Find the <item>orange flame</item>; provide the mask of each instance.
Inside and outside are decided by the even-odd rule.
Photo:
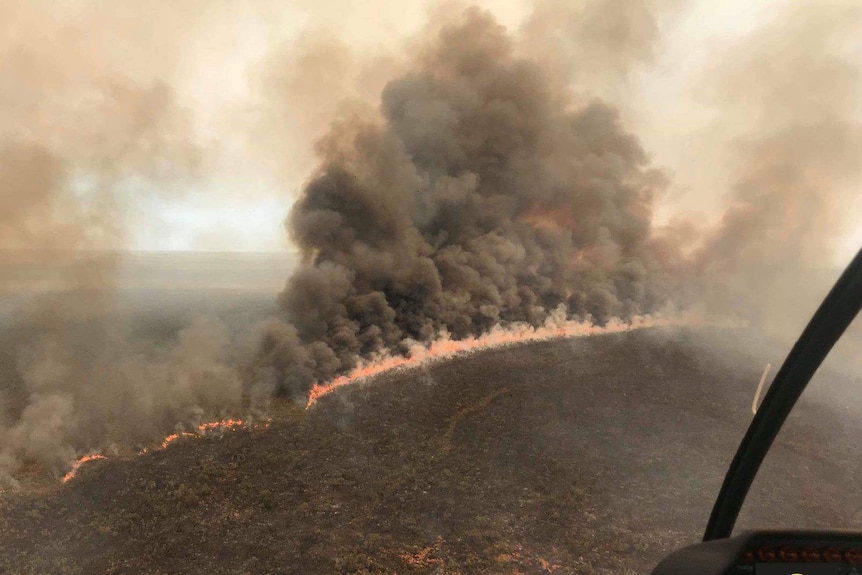
[[[199,425],[196,428],[197,433],[185,432],[180,432],[169,435],[165,437],[161,444],[162,450],[175,441],[183,437],[198,437],[210,432],[218,430],[232,430],[245,425],[244,421],[240,419],[223,419],[212,422],[206,422]],[[146,448],[141,453],[147,452]]]
[[[91,454],[78,458],[72,465],[71,469],[66,473],[62,479],[62,483],[66,483],[75,477],[78,470],[84,463],[95,460],[107,459],[106,457],[100,454]]]
[[[240,419],[222,419],[222,420],[200,424],[197,428],[199,433],[205,433],[209,431],[220,429],[230,430],[245,425],[244,421]]]
[[[472,352],[534,341],[621,332],[650,327],[703,323],[701,318],[694,316],[676,316],[672,318],[658,318],[647,316],[637,316],[628,322],[613,320],[604,326],[564,319],[559,313],[554,313],[543,326],[537,328],[526,324],[517,324],[506,327],[497,326],[483,336],[454,340],[446,333],[441,333],[438,338],[429,344],[417,344],[410,349],[410,355],[405,357],[382,355],[367,362],[362,363],[349,373],[324,384],[315,384],[310,391],[306,408],[310,407],[321,397],[343,386],[395,369],[406,369]],[[197,437],[216,430],[233,430],[248,424],[240,419],[224,419],[200,424],[196,428],[197,433],[179,432],[166,436],[159,446],[162,450],[181,437]],[[89,461],[107,458],[99,453],[84,456],[73,462],[70,470],[63,479],[64,484],[72,479],[81,465]],[[270,419],[260,424],[261,428],[269,427]],[[150,448],[144,448],[139,454],[149,453]]]
[[[177,440],[184,437],[198,437],[217,430],[233,430],[246,424],[242,419],[223,419],[216,421],[199,424],[196,428],[196,433],[186,432],[179,432],[171,434],[165,437],[160,444],[160,449],[165,449],[172,443]],[[79,458],[73,462],[71,468],[62,479],[63,484],[74,478],[81,465],[92,460],[107,459],[107,457],[100,454],[90,454]],[[138,453],[141,455],[148,453],[151,449],[145,448]],[[269,419],[263,423],[264,428],[269,426]]]
[[[324,384],[315,384],[310,391],[306,408],[310,407],[323,396],[338,388],[370,377],[388,371],[401,368],[412,368],[423,364],[481,350],[513,345],[526,342],[620,332],[650,327],[689,324],[693,321],[682,317],[668,318],[655,318],[647,316],[638,316],[627,322],[613,320],[604,326],[597,326],[591,323],[560,319],[559,314],[555,314],[542,326],[537,328],[526,324],[521,324],[505,327],[497,326],[485,335],[453,341],[447,333],[442,333],[439,338],[426,345],[418,344],[411,349],[408,357],[383,355],[369,362],[362,363],[349,373],[338,377]]]
[[[180,433],[174,433],[169,435],[165,437],[161,444],[161,449],[165,449],[172,443],[181,437],[190,436],[194,438],[195,434],[187,432],[182,432]]]

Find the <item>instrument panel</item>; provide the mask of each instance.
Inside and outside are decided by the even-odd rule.
[[[862,575],[862,532],[840,531],[796,531],[765,530],[745,532],[730,538],[713,540],[692,545],[666,556],[653,571],[653,575]]]
[[[862,575],[862,537],[854,533],[820,533],[760,532],[753,535],[744,545],[738,557],[735,572],[741,575]]]

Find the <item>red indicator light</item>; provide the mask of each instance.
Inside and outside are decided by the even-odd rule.
[[[844,557],[847,563],[857,565],[862,563],[862,550],[858,549],[849,549],[845,551]]]
[[[757,551],[757,557],[759,561],[766,562],[774,562],[776,559],[776,555],[775,550],[767,546],[761,546]]]
[[[823,550],[823,559],[827,562],[842,562],[843,556],[840,550],[834,547],[830,547]]]
[[[808,562],[814,562],[821,561],[821,556],[820,552],[816,549],[809,547],[802,549],[800,554],[803,561]]]
[[[783,546],[778,549],[778,556],[782,562],[792,563],[797,562],[799,558],[799,554],[796,548],[789,546]]]

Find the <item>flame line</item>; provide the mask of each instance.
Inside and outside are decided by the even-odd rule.
[[[165,449],[172,443],[177,440],[184,437],[200,437],[216,430],[223,430],[230,431],[248,424],[240,419],[222,419],[215,421],[202,423],[195,427],[196,432],[179,432],[168,435],[162,441],[157,449]],[[92,453],[83,456],[72,462],[70,470],[66,473],[62,479],[62,483],[66,483],[73,479],[82,465],[90,461],[107,459],[107,456],[97,453]],[[145,448],[137,454],[142,455],[150,452],[152,448]],[[268,426],[268,421],[263,424]]]
[[[537,328],[529,325],[518,325],[506,327],[496,327],[485,335],[457,340],[452,340],[446,332],[429,344],[418,344],[411,348],[409,357],[382,355],[368,362],[361,363],[349,373],[338,377],[324,384],[315,384],[309,393],[306,409],[310,408],[322,397],[341,387],[393,370],[413,368],[424,364],[478,351],[532,342],[559,338],[578,337],[621,332],[652,327],[693,324],[693,320],[682,316],[670,318],[656,318],[648,316],[638,316],[629,321],[613,320],[604,326],[597,326],[588,322],[550,320],[543,326]]]
[[[71,469],[66,473],[62,479],[62,483],[66,483],[75,477],[80,467],[85,463],[95,460],[103,460],[108,458],[100,454],[96,453],[94,454],[89,454],[81,457],[73,462]]]
[[[552,318],[543,326],[537,327],[521,324],[504,327],[498,326],[482,336],[454,340],[445,332],[429,344],[416,344],[409,351],[409,356],[393,356],[383,354],[359,365],[349,373],[338,377],[324,384],[315,384],[310,391],[306,408],[309,408],[323,396],[341,387],[396,369],[410,369],[426,364],[480,351],[537,341],[624,332],[652,327],[689,325],[706,323],[695,317],[682,315],[666,318],[638,316],[629,321],[613,320],[604,326],[597,326],[588,322],[562,321],[558,318]],[[158,447],[141,449],[139,456],[154,450],[164,449],[182,437],[199,437],[215,430],[230,430],[250,425],[241,419],[223,419],[199,424],[193,432],[179,432],[166,436]],[[62,480],[64,484],[74,478],[82,465],[93,460],[108,459],[104,454],[92,453],[76,459]],[[268,427],[271,421],[267,420],[261,426]]]

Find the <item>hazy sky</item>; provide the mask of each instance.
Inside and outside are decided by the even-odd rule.
[[[123,245],[132,249],[269,251],[290,248],[281,223],[309,171],[313,168],[313,142],[343,98],[370,101],[410,46],[409,39],[423,28],[429,11],[455,10],[462,5],[407,1],[300,0],[288,3],[265,0],[236,3],[222,0],[171,2],[101,4],[83,1],[47,2],[0,0],[0,9],[12,15],[0,32],[12,30],[0,47],[0,84],[5,86],[16,81],[15,54],[20,53],[19,44],[44,40],[35,52],[58,65],[35,77],[30,88],[38,95],[53,89],[54,75],[62,75],[66,39],[49,38],[53,30],[72,29],[73,45],[84,55],[64,68],[69,75],[59,89],[75,86],[75,77],[102,79],[113,75],[143,86],[164,84],[171,90],[203,157],[204,168],[189,179],[159,181],[158,190],[130,193],[123,207],[126,218]],[[730,187],[730,170],[718,169],[732,151],[727,144],[760,119],[743,113],[730,118],[716,97],[703,94],[708,71],[726,65],[735,46],[783,33],[774,21],[792,0],[658,1],[643,3],[654,15],[659,32],[651,57],[614,76],[586,75],[588,81],[576,87],[582,94],[602,96],[618,106],[628,127],[640,138],[656,164],[672,173],[671,191],[659,201],[658,221],[666,222],[681,214],[707,226],[718,218]],[[298,80],[291,68],[322,44],[335,46],[311,74],[315,90],[275,104],[272,94]],[[534,2],[509,0],[481,3],[515,34],[534,11]],[[846,221],[844,258],[862,242],[862,220]],[[834,47],[851,61],[862,61],[862,40]],[[47,114],[54,102],[39,107],[40,118],[66,118],[69,107]],[[62,140],[62,130],[49,128],[49,141]],[[22,105],[12,94],[7,113]],[[776,69],[794,65],[778,58]],[[33,39],[27,25],[45,37]]]

